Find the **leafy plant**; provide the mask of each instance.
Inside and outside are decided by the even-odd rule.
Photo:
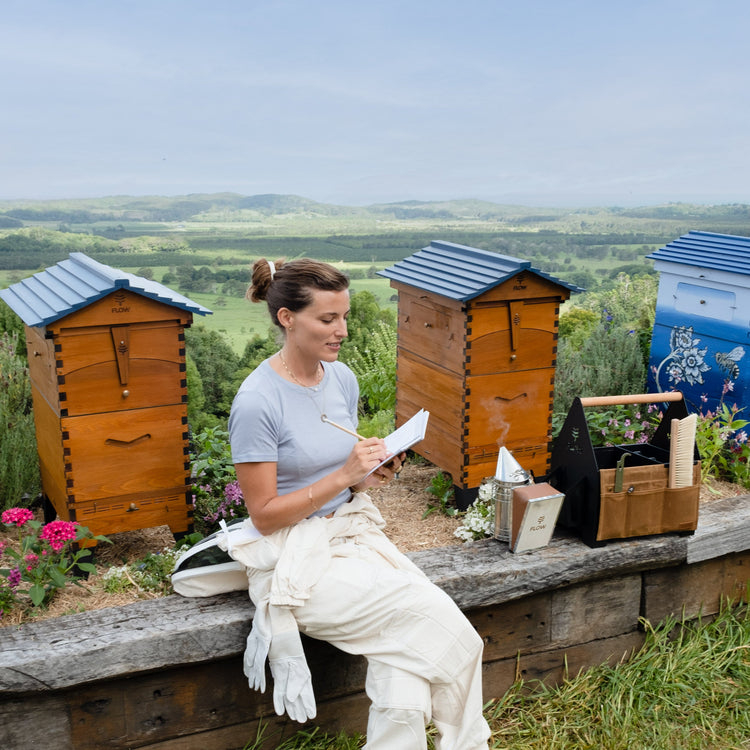
[[[702,481],[711,476],[738,482],[747,487],[750,476],[748,461],[750,454],[750,447],[747,441],[747,435],[742,429],[750,423],[746,420],[737,418],[741,409],[735,404],[729,408],[723,398],[730,389],[727,382],[724,388],[721,399],[716,411],[699,412],[696,433],[696,442],[701,458],[701,477]]]
[[[456,516],[459,512],[455,506],[451,505],[451,501],[454,499],[455,491],[451,475],[441,471],[433,477],[426,491],[435,498],[435,502],[428,502],[428,507],[422,517],[425,518],[435,511],[439,512],[450,517]]]
[[[623,444],[639,444],[648,443],[653,436],[662,418],[662,413],[656,404],[620,405],[601,410],[593,409],[586,409],[586,417],[593,446],[609,446]]]
[[[565,340],[561,340],[558,350],[553,410],[557,414],[567,413],[575,396],[598,396],[641,393],[645,386],[647,369],[643,359],[640,340],[635,331],[618,327],[610,327],[606,321],[601,321],[578,351]]]
[[[167,596],[173,592],[171,581],[171,576],[181,548],[164,548],[161,552],[149,553],[143,558],[128,565],[109,567],[102,576],[103,589],[108,593],[121,593],[133,588],[147,595],[160,596]]]
[[[31,398],[31,386],[25,358],[18,354],[19,338],[17,330],[0,332],[0,510],[29,504],[24,498],[32,498],[39,492],[41,485]]]
[[[22,603],[21,595],[27,595],[33,606],[42,606],[49,602],[57,590],[63,588],[70,582],[78,584],[80,575],[95,572],[95,566],[87,560],[91,551],[78,545],[85,540],[109,542],[106,537],[92,534],[89,529],[76,523],[57,519],[46,524],[34,519],[32,511],[16,507],[3,512],[1,518],[4,526],[18,528],[18,548],[10,545],[0,547],[0,556],[11,562],[11,567],[0,569],[0,575],[5,579],[0,591],[0,600],[10,609]]]
[[[193,437],[194,450],[191,454],[193,483],[192,485],[196,524],[206,533],[215,530],[221,518],[232,518],[247,515],[242,495],[236,480],[236,474],[232,460],[228,432],[218,427],[212,427]]]
[[[566,415],[575,396],[599,396],[642,392],[646,382],[648,359],[655,312],[657,280],[650,276],[631,276],[620,273],[610,289],[584,295],[571,310],[561,315],[560,323],[553,412],[557,416]]]
[[[395,423],[394,412],[387,410],[383,410],[371,415],[360,417],[358,425],[358,432],[365,437],[382,437],[387,435],[393,431]]]
[[[382,411],[394,412],[396,399],[396,382],[397,336],[395,327],[379,320],[370,333],[366,344],[352,345],[347,351],[347,362],[357,377],[360,388],[360,395],[365,405],[365,413],[372,414]]]

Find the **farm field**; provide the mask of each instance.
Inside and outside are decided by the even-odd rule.
[[[251,303],[243,297],[212,293],[193,292],[180,289],[178,285],[166,284],[171,288],[212,311],[211,315],[194,315],[193,325],[203,325],[209,330],[215,330],[225,336],[235,352],[241,354],[248,340],[255,335],[265,337],[271,325],[265,305]],[[393,292],[387,279],[377,278],[354,278],[351,283],[351,289],[355,292],[366,290],[373,294],[381,308],[396,309],[396,302],[391,299]],[[38,269],[0,271],[0,289],[33,275]],[[371,264],[334,262],[344,271],[362,270],[364,266],[370,267]],[[157,266],[150,269],[153,273],[153,279],[160,282],[171,269],[166,266]],[[121,264],[116,267],[121,270],[138,275],[141,268]],[[248,283],[250,275],[250,268],[255,258],[249,258],[246,265]],[[234,266],[211,265],[213,271],[238,267]],[[382,269],[388,264],[379,264]]]

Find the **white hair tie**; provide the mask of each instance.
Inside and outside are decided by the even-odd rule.
[[[274,263],[270,261],[268,261],[267,260],[270,271],[271,281],[274,277],[276,272],[276,268]]]

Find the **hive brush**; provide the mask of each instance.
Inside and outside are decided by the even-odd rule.
[[[669,471],[669,488],[689,486],[693,484],[693,463],[694,457],[697,417],[694,413],[682,419],[672,419],[671,424]]]

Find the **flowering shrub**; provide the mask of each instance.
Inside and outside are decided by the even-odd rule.
[[[594,446],[609,446],[625,444],[642,444],[650,442],[664,414],[656,404],[635,404],[633,405],[621,405],[603,410],[586,409],[586,418],[590,433],[591,441]]]
[[[216,530],[221,520],[247,516],[247,512],[232,461],[228,433],[218,428],[211,428],[194,437],[195,449],[191,456],[194,482],[192,486],[196,525],[200,531],[207,534]]]
[[[696,432],[696,443],[701,456],[701,477],[702,481],[711,476],[739,483],[746,487],[750,487],[750,446],[747,433],[743,430],[750,422],[737,418],[741,409],[734,403],[730,408],[724,401],[726,394],[733,390],[733,383],[728,379],[724,385],[721,398],[716,412],[699,410]],[[701,397],[704,404],[709,400],[705,395]]]
[[[243,517],[248,515],[241,489],[237,479],[226,484],[223,489],[223,498],[220,499],[214,510],[207,513],[203,516],[203,520],[210,525],[217,528],[220,521]]]
[[[495,512],[495,491],[492,484],[488,482],[484,482],[479,486],[477,498],[467,509],[461,520],[461,525],[453,532],[457,538],[467,541],[489,537],[494,534]]]
[[[0,545],[0,563],[4,561],[10,566],[0,568],[0,616],[23,602],[23,596],[27,596],[33,606],[39,606],[48,603],[58,589],[64,588],[69,581],[75,583],[80,574],[94,572],[94,565],[84,559],[91,554],[87,549],[73,549],[73,544],[84,540],[109,541],[105,536],[93,536],[88,529],[73,522],[58,520],[45,524],[35,520],[32,512],[28,509],[15,507],[3,512],[0,518],[6,527],[15,527],[18,531],[18,549],[6,543]]]

